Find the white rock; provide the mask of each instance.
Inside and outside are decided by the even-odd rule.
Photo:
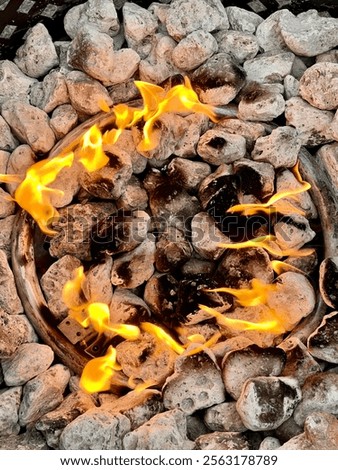
[[[253,12],[240,8],[236,6],[230,6],[225,8],[228,18],[230,25],[230,29],[235,30],[251,33],[255,33],[257,26],[264,20],[259,15]]]
[[[9,126],[0,114],[0,149],[1,153],[0,160],[0,173],[6,173],[3,169],[2,171],[3,165],[1,162],[5,161],[4,160],[4,156],[6,153],[6,151],[12,151],[20,144],[17,140],[13,135]]]
[[[174,39],[178,41],[192,32],[200,29],[209,32],[221,29],[229,29],[229,22],[224,8],[220,0],[173,0],[167,13],[165,25],[169,33]]]
[[[206,410],[204,416],[204,421],[208,428],[212,431],[235,432],[244,432],[248,429],[244,425],[237,411],[236,407],[236,403],[234,402],[225,402],[211,407]]]
[[[60,449],[69,450],[122,450],[122,442],[123,438],[130,430],[130,422],[127,417],[119,413],[113,414],[109,411],[97,409],[90,409],[78,417],[66,426],[60,437]]]
[[[302,143],[295,129],[289,126],[280,126],[273,130],[270,135],[261,137],[257,139],[255,146],[252,152],[251,157],[256,161],[261,161],[271,163],[275,168],[286,167],[292,167],[296,164],[301,146]]]
[[[280,10],[276,11],[270,15],[262,22],[258,26],[256,32],[256,37],[259,45],[265,52],[275,50],[283,50],[287,49],[284,39],[281,32],[280,24],[280,19],[284,17],[289,18],[289,11],[285,9]]]
[[[290,417],[301,398],[301,391],[296,380],[291,378],[273,377],[258,377],[253,379],[249,379],[245,384],[236,406],[238,412],[245,426],[252,431],[263,431],[275,429],[277,428]]]
[[[64,28],[70,38],[73,39],[79,30],[79,29],[92,28],[100,32],[114,36],[119,32],[120,26],[115,6],[115,2],[112,0],[88,0],[87,2],[76,6],[68,10],[64,18]]]
[[[144,58],[149,54],[151,47],[151,38],[156,32],[158,24],[156,17],[148,10],[134,3],[126,2],[122,9],[123,15],[124,33],[128,46],[141,54],[142,58]]]
[[[229,243],[230,241],[228,237],[227,237],[216,227],[214,219],[205,212],[200,212],[194,216],[191,222],[191,241],[196,252],[203,258],[212,260],[216,260],[224,253],[225,249],[219,246],[222,243]]]
[[[28,143],[34,152],[41,153],[46,153],[55,145],[55,136],[49,125],[49,117],[45,112],[38,108],[18,100],[12,100],[8,100],[2,107],[2,115],[11,128],[15,136],[23,143]]]
[[[54,70],[44,77],[43,81],[32,85],[30,99],[30,103],[48,113],[54,110],[58,106],[69,102],[68,92],[64,75],[60,71]]]
[[[7,167],[9,158],[11,154],[9,152],[2,150],[0,150],[0,174],[5,174],[6,172]],[[0,123],[1,121],[1,116],[0,118]],[[4,121],[6,125],[8,124]]]
[[[157,84],[161,83],[165,80],[179,72],[173,64],[172,61],[172,53],[177,44],[171,37],[160,34],[156,34],[154,40],[154,45],[152,51],[148,57],[140,62],[139,68],[140,80],[146,81]]]
[[[227,132],[243,136],[246,139],[248,151],[253,148],[254,144],[258,138],[263,136],[267,133],[265,127],[262,123],[246,121],[239,119],[226,118],[219,121],[218,125],[223,127]]]
[[[303,145],[314,146],[330,142],[332,140],[330,127],[334,114],[330,111],[320,110],[312,106],[300,97],[295,97],[288,100],[285,105],[285,111],[286,123],[296,128]]]
[[[85,73],[78,71],[70,71],[66,77],[66,82],[71,103],[75,110],[82,114],[93,115],[99,113],[101,109],[98,103],[103,100],[110,106],[112,105],[112,101],[106,89],[102,84],[86,75]]]
[[[1,402],[0,409],[0,435],[2,439],[7,436],[16,435],[20,432],[20,426],[18,423],[18,414],[22,392],[22,387],[14,387],[12,388],[6,388],[0,391],[0,398]]]
[[[171,178],[178,179],[181,183],[184,188],[190,190],[198,189],[200,183],[211,173],[211,169],[209,165],[203,162],[188,160],[190,159],[179,158],[175,158],[168,164],[168,174]]]
[[[114,85],[116,84],[123,83],[130,79],[137,72],[140,61],[140,55],[131,48],[123,48],[114,53],[114,69],[112,75],[110,79],[110,84]]]
[[[11,200],[11,198],[9,194],[1,188],[0,189],[0,219],[2,219],[14,214],[16,211],[16,206],[15,201]]]
[[[321,62],[307,69],[301,78],[299,84],[299,93],[301,97],[313,106],[320,109],[331,110],[338,108],[338,64],[335,64],[327,62]]]
[[[11,357],[20,345],[27,342],[33,342],[33,332],[32,327],[25,315],[12,315],[8,314],[1,309],[0,310],[0,325],[1,329],[0,344],[0,359]]]
[[[34,78],[37,78],[46,74],[50,70],[59,64],[59,60],[51,37],[46,27],[42,23],[38,23],[29,30],[26,36],[25,42],[17,51],[14,61],[19,68],[27,75]]]
[[[245,60],[253,59],[257,54],[259,50],[259,46],[256,37],[252,33],[240,31],[227,30],[223,30],[215,34],[216,39],[219,47],[219,52],[223,52],[229,54],[233,58],[235,62],[242,64]]]
[[[36,162],[36,156],[29,145],[24,144],[17,147],[11,154],[8,160],[7,169],[6,174],[14,174],[25,175],[27,170]],[[7,183],[6,186],[7,191],[13,196],[17,187],[18,187],[19,183]]]
[[[27,76],[18,68],[16,64],[8,60],[2,60],[0,63],[0,106],[4,103],[9,99],[15,98],[27,102],[29,101],[29,92],[32,85],[36,80]]]
[[[299,96],[299,81],[292,75],[286,75],[284,79],[284,88],[285,96],[286,100],[287,100],[293,97]]]
[[[23,389],[23,396],[19,411],[19,421],[22,427],[30,423],[35,421],[48,412],[56,408],[63,401],[63,394],[70,378],[70,372],[66,367],[60,364],[56,364],[40,374],[36,377],[27,382]]]
[[[9,260],[11,257],[12,243],[11,238],[12,232],[16,218],[15,214],[11,216],[9,216],[4,219],[0,220],[0,250],[3,250]]]
[[[146,423],[126,435],[123,440],[123,448],[126,450],[154,450],[158,449],[169,450],[176,450],[193,449],[193,442],[189,441],[187,437],[187,420],[185,414],[180,410],[176,409],[160,413],[152,418]]]
[[[294,55],[292,52],[276,51],[278,52],[273,51],[267,52],[257,55],[255,58],[245,61],[243,65],[245,71],[247,75],[247,80],[262,83],[266,83],[281,82],[285,76],[290,75],[294,59]]]
[[[10,358],[2,360],[2,368],[3,370],[5,383],[9,386],[16,386],[23,385],[31,379],[48,369],[54,360],[54,351],[48,346],[43,344],[33,343],[27,343],[19,346],[17,350]]]
[[[332,49],[338,45],[338,19],[330,17],[319,16],[318,10],[309,10],[301,14],[296,17],[290,12],[280,17],[279,23],[282,35],[286,44],[291,51],[300,56],[312,57]]]
[[[243,120],[254,121],[270,121],[281,115],[285,110],[285,102],[281,93],[270,91],[269,89],[262,86],[250,85],[250,91],[246,89],[245,92],[241,98],[238,106],[239,118]]]
[[[78,115],[75,109],[69,104],[64,104],[55,108],[50,119],[50,126],[54,132],[57,140],[61,140],[64,137],[77,125],[78,119]]]
[[[189,71],[195,69],[203,63],[218,50],[218,46],[214,37],[209,33],[202,30],[194,31],[181,40],[174,49],[172,55],[172,61],[177,68],[184,71]]]
[[[297,214],[292,214],[294,215],[287,216],[278,221],[274,226],[274,232],[276,236],[276,240],[279,245],[282,249],[299,249],[305,244],[311,241],[316,235],[316,234],[311,228],[308,221],[304,216]]]
[[[14,276],[9,265],[7,258],[6,253],[0,250],[0,308],[8,314],[13,315],[23,313],[23,308],[19,297],[18,296]]]
[[[222,128],[215,128],[206,131],[201,137],[197,146],[197,154],[205,161],[210,164],[214,165],[229,164],[244,157],[246,153],[246,139],[242,136],[228,133]]]

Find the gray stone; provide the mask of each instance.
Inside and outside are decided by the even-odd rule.
[[[135,323],[139,319],[141,315],[150,316],[150,311],[148,306],[143,299],[135,294],[131,291],[127,289],[121,288],[116,288],[113,294],[112,300],[110,304],[110,318],[113,323]]]
[[[8,100],[2,107],[2,115],[11,128],[13,133],[18,139],[20,142],[29,144],[33,151],[37,153],[46,153],[55,145],[55,136],[49,124],[49,117],[45,112],[38,108],[31,105],[15,99],[12,100]]]
[[[255,143],[258,138],[263,136],[266,134],[266,130],[263,124],[258,122],[254,122],[246,121],[239,119],[226,118],[219,121],[218,125],[223,127],[228,133],[237,134],[242,136],[246,139],[247,147],[248,151],[251,151]]]
[[[338,421],[336,417],[331,414],[322,412],[316,412],[310,414],[306,419],[304,425],[304,429],[305,437],[309,440],[312,445],[313,449],[318,450],[337,450],[338,446]]]
[[[60,321],[68,315],[68,308],[65,304],[62,298],[62,290],[67,281],[71,280],[74,274],[74,270],[81,266],[81,262],[75,256],[65,255],[52,264],[46,272],[45,272],[41,278],[40,284],[48,304],[49,309],[56,320]]]
[[[4,173],[15,175],[25,175],[27,170],[36,162],[36,156],[30,146],[26,144],[17,147],[11,154],[8,160],[7,169]],[[20,183],[7,183],[6,186],[7,191],[14,197],[15,191]]]
[[[337,364],[338,362],[338,349],[336,340],[337,318],[337,312],[332,312],[324,316],[322,322],[314,332],[309,336],[308,341],[308,345],[309,351],[311,355],[318,359],[323,360],[330,363]]]
[[[38,23],[30,29],[26,35],[24,44],[16,51],[16,55],[14,61],[19,68],[27,75],[34,78],[37,78],[46,74],[50,70],[59,64],[59,60],[51,37],[46,27],[42,23]]]
[[[105,258],[100,261],[100,263],[92,265],[86,272],[86,278],[82,286],[83,292],[86,298],[90,302],[95,302],[104,303],[108,305],[111,303],[113,294],[112,286],[110,280],[112,266],[113,260],[110,256],[106,256]]]
[[[192,254],[192,248],[189,242],[185,237],[183,232],[175,227],[168,227],[158,238],[156,245],[155,264],[157,271],[162,272],[171,272],[183,265],[187,261],[189,260]]]
[[[0,409],[0,432],[1,440],[5,437],[19,434],[20,430],[20,426],[18,422],[18,415],[20,403],[22,392],[22,387],[13,387],[11,388],[6,388],[0,391],[0,398],[1,402]]]
[[[334,116],[332,112],[318,109],[312,106],[300,97],[295,97],[288,100],[285,105],[285,116],[287,125],[295,127],[302,141],[302,145],[307,145],[311,147],[330,142],[332,139],[330,129],[330,125]]]
[[[228,6],[225,10],[229,20],[231,30],[237,30],[250,33],[255,33],[257,26],[264,20],[259,15],[253,12],[240,8],[236,6]]]
[[[197,189],[202,180],[206,178],[211,172],[211,168],[207,163],[195,161],[190,160],[182,158],[174,158],[168,166],[168,175],[174,179],[178,179],[184,188],[188,190],[192,190]]]
[[[274,12],[270,15],[262,22],[258,25],[256,32],[256,37],[259,45],[265,52],[275,50],[283,50],[287,49],[284,39],[281,32],[280,23],[281,18],[289,18],[289,11],[285,9],[282,9]]]
[[[186,158],[192,157],[196,155],[196,151],[198,142],[201,134],[205,132],[208,128],[209,121],[206,115],[199,113],[194,113],[185,117],[185,119],[187,126],[184,133],[181,137],[180,142],[175,151],[175,155],[179,157]]]
[[[148,163],[148,159],[137,151],[133,136],[133,131],[126,128],[122,133],[112,148],[122,150],[126,152],[130,157],[132,166],[132,170],[133,174],[138,174],[142,173],[145,169]]]
[[[235,98],[245,83],[245,74],[243,69],[234,62],[229,54],[221,52],[215,54],[202,65],[193,72],[191,77],[194,88],[198,93],[200,100],[204,103],[216,106],[229,104]]]
[[[0,114],[0,150],[2,154],[2,155],[6,155],[6,151],[12,151],[20,144],[17,140],[13,135],[9,126],[2,116]],[[0,171],[1,173],[5,173],[5,171],[2,171],[2,165],[0,162]],[[2,161],[2,158],[0,158],[0,161]]]
[[[121,397],[116,399],[111,402],[103,403],[101,408],[109,411],[114,414],[120,413],[127,417],[130,421],[131,431],[138,428],[147,422],[154,416],[164,411],[161,393],[157,390],[151,389],[147,389],[138,392],[136,391],[132,391]]]
[[[218,46],[214,37],[209,33],[202,30],[198,30],[191,33],[180,41],[173,51],[172,56],[173,64],[179,69],[185,71],[190,71],[195,69],[201,65],[218,50]]]
[[[7,100],[12,99],[19,99],[25,102],[29,102],[29,92],[32,85],[36,80],[32,78],[28,77],[18,68],[16,64],[8,60],[0,60],[0,105],[4,104]]]
[[[328,62],[336,64],[337,62],[338,64],[338,49],[333,49],[323,53],[316,56],[316,63]]]
[[[50,366],[54,359],[54,354],[52,349],[47,345],[35,343],[27,343],[19,346],[15,353],[9,358],[2,360],[2,367],[4,375],[4,379],[7,386],[16,386],[23,385],[31,379],[35,377],[39,374],[46,371]]]
[[[191,222],[191,241],[194,249],[203,259],[216,260],[224,253],[225,249],[220,246],[221,243],[231,243],[230,239],[218,229],[213,218],[205,212],[198,212],[193,218]]]
[[[320,16],[317,10],[309,10],[295,17],[290,11],[280,17],[279,24],[283,38],[286,44],[291,51],[300,56],[312,57],[327,51],[338,45],[338,21],[336,18]]]
[[[73,7],[69,9],[64,18],[64,27],[69,37],[73,39],[79,30],[79,29],[92,28],[100,32],[114,36],[119,32],[120,26],[116,10],[115,0],[90,0],[85,3]]]
[[[282,315],[283,321],[283,325],[286,331],[291,331],[298,322],[303,318],[312,313],[316,303],[316,298],[314,290],[309,280],[302,274],[294,272],[285,272],[276,278],[275,284],[277,286],[275,290],[268,293],[267,305],[273,310]]]
[[[193,414],[196,410],[207,408],[213,405],[221,403],[225,400],[225,392],[219,368],[210,354],[206,350],[194,355],[181,355],[176,361],[174,374],[168,377],[163,388],[163,398],[164,406],[168,409],[178,408],[188,415]]]
[[[41,373],[36,377],[27,382],[23,389],[23,396],[19,411],[19,422],[22,427],[38,420],[42,416],[60,405],[63,400],[63,394],[70,378],[70,371],[64,366],[60,364],[55,364],[46,371]]]
[[[113,285],[126,288],[134,288],[140,286],[151,277],[154,272],[155,252],[155,242],[153,238],[149,237],[140,244],[139,246],[129,253],[121,255],[120,257],[115,259],[113,265],[111,275],[111,281]]]
[[[300,96],[314,107],[325,110],[332,110],[337,108],[338,104],[337,91],[338,93],[338,64],[335,64],[327,62],[320,62],[307,69],[301,78],[299,84],[299,92]]]
[[[85,73],[78,71],[70,71],[66,77],[66,82],[71,103],[74,109],[80,113],[88,115],[93,115],[99,113],[101,110],[99,103],[103,100],[110,106],[112,105],[112,101],[107,90],[102,84],[86,75]]]
[[[3,150],[0,150],[0,174],[6,174],[7,166],[9,158],[11,153]],[[6,124],[7,126],[7,123]]]
[[[139,69],[139,74],[141,80],[157,84],[160,84],[167,79],[179,72],[172,63],[172,53],[177,44],[171,37],[159,33],[155,35],[153,40],[154,44],[152,49],[148,57],[140,62]]]
[[[252,121],[270,121],[281,115],[285,109],[285,102],[281,93],[275,91],[271,91],[268,87],[254,83],[247,86],[241,95],[238,107],[239,117],[240,119]]]
[[[64,104],[55,108],[50,119],[50,126],[54,132],[57,140],[61,140],[64,137],[74,128],[75,128],[78,122],[78,115],[74,108],[69,104]]]
[[[66,426],[79,416],[88,410],[95,407],[94,399],[89,395],[80,390],[69,394],[58,407],[42,416],[35,424],[35,428],[41,432],[46,439],[48,446],[54,449],[58,449],[59,447],[60,436]]]
[[[0,450],[16,450],[14,451],[23,450],[48,450],[48,447],[41,433],[32,428],[18,435],[11,435],[7,437],[2,437],[0,445]]]
[[[2,219],[14,214],[16,211],[16,205],[14,201],[13,201],[8,193],[1,188],[0,189],[0,219]]]
[[[0,250],[2,250],[6,255],[8,259],[11,258],[12,242],[11,238],[12,234],[12,230],[13,230],[16,217],[15,215],[11,215],[13,216],[9,216],[4,219],[0,220]]]
[[[299,96],[299,82],[295,77],[291,75],[287,75],[284,79],[284,88],[285,96],[286,100],[290,100],[289,99],[294,97]]]
[[[126,450],[156,450],[160,449],[167,450],[187,450],[193,448],[193,442],[189,441],[187,437],[187,428],[186,415],[180,410],[176,409],[161,413],[153,417],[149,421],[125,436],[123,440],[123,448]]]
[[[246,381],[236,405],[237,410],[245,426],[252,431],[265,431],[275,429],[278,427],[290,417],[301,398],[301,391],[296,380],[291,378],[271,377],[257,377]]]
[[[30,103],[48,113],[54,110],[57,106],[65,104],[69,102],[68,92],[64,76],[59,70],[54,70],[44,77],[43,81],[32,85],[30,97]]]
[[[231,351],[225,354],[222,363],[222,375],[226,390],[235,400],[239,399],[246,380],[262,376],[278,376],[282,371],[286,361],[286,355],[281,349],[275,348],[268,348],[264,349],[254,345],[249,346],[236,350]]]
[[[294,59],[294,54],[290,52],[278,51],[270,51],[272,52],[267,52],[257,55],[255,58],[244,61],[243,67],[247,75],[247,80],[263,83],[268,83],[281,82],[285,76],[290,75]]]
[[[195,444],[195,449],[207,451],[218,450],[248,450],[250,449],[248,441],[244,434],[236,432],[221,432],[217,431],[209,434],[202,435],[196,439]]]
[[[142,58],[148,57],[151,47],[152,38],[156,31],[158,26],[157,18],[148,10],[132,2],[128,2],[122,7],[124,30],[126,40],[129,47],[140,53]]]
[[[280,448],[281,447],[281,443],[280,442],[277,438],[268,436],[270,437],[268,437],[264,438],[260,445],[259,450],[275,450]]]
[[[113,414],[106,410],[94,409],[89,409],[66,426],[60,437],[60,449],[69,450],[123,450],[122,444],[123,438],[130,430],[130,423],[129,419],[121,414]]]
[[[284,376],[290,376],[298,380],[299,385],[303,385],[306,379],[313,374],[321,372],[321,367],[320,365],[311,354],[311,352],[295,335],[287,338],[277,346],[284,350],[286,354],[286,363],[281,375]]]
[[[228,133],[222,128],[218,127],[213,129],[207,130],[201,137],[197,146],[197,153],[203,160],[212,165],[218,166],[222,164],[229,164],[244,157],[246,153],[246,139],[242,136]]]
[[[308,221],[304,216],[297,214],[293,214],[285,217],[278,221],[274,226],[274,232],[276,237],[276,241],[283,250],[294,249],[298,249],[302,247],[307,243],[311,241],[317,234],[312,230]]]
[[[322,372],[309,376],[302,387],[302,399],[295,410],[294,415],[294,420],[298,425],[303,426],[307,417],[314,412],[322,412],[331,413],[336,415],[338,412],[338,374],[327,371],[326,372]]]
[[[23,313],[23,307],[19,298],[17,292],[14,276],[9,265],[5,251],[0,250],[0,308],[8,314],[16,315],[17,314]]]
[[[9,315],[0,308],[0,325],[1,329],[0,346],[0,359],[8,358],[14,354],[17,349],[21,344],[33,341],[33,332],[32,327],[25,315]]]
[[[222,4],[219,0],[174,0],[171,4],[166,16],[165,25],[169,33],[174,39],[178,41],[192,32],[200,29],[209,32],[221,29],[229,29],[229,24],[226,12]]]
[[[225,402],[220,404],[212,406],[205,411],[204,416],[204,421],[207,426],[211,431],[232,432],[245,432],[247,428],[244,425],[237,411],[236,406],[236,402]]]
[[[259,50],[259,46],[256,37],[252,33],[240,31],[235,31],[231,30],[229,31],[223,30],[215,34],[216,39],[218,44],[219,52],[223,52],[229,54],[235,62],[241,64],[247,60],[252,59],[256,56]]]
[[[142,186],[139,180],[136,176],[132,175],[132,176],[126,185],[124,190],[120,197],[117,201],[117,208],[122,209],[127,211],[142,210],[146,209],[148,205],[148,195],[146,191]]]

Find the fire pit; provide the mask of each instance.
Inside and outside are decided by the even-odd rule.
[[[264,19],[258,15],[260,2],[250,2],[254,12],[212,1],[200,0],[194,15],[189,14],[194,2],[187,0],[151,4],[148,9],[129,2],[117,14],[112,0],[86,2],[69,10],[64,20],[68,40],[53,42],[42,24],[33,27],[13,61],[2,61],[1,124],[5,135],[2,146],[3,226],[12,236],[2,242],[4,290],[0,311],[3,333],[0,343],[4,405],[0,415],[7,448],[105,449],[338,449],[335,393],[337,388],[337,256],[338,238],[337,209],[337,134],[335,92],[337,20],[313,10],[296,15],[283,8]],[[320,430],[332,427],[332,439]],[[47,46],[43,56],[38,49],[42,43]],[[7,85],[10,77],[18,91]]]

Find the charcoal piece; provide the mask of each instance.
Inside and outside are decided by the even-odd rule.
[[[184,236],[183,232],[173,227],[168,227],[167,231],[161,234],[156,244],[155,263],[156,269],[160,272],[173,272],[191,258],[192,251],[191,246]]]
[[[321,294],[326,304],[330,307],[337,309],[338,307],[338,257],[333,257],[324,259],[320,266],[320,274],[319,285]]]
[[[338,364],[338,344],[337,340],[338,324],[338,312],[335,311],[323,317],[322,321],[318,328],[308,337],[308,345],[309,351],[314,357],[331,363]]]
[[[234,168],[235,172],[240,178],[241,192],[245,195],[253,195],[259,199],[263,199],[273,194],[274,190],[274,182],[275,174],[273,166],[268,163],[261,163],[246,159],[239,160],[234,163]]]
[[[240,397],[242,389],[246,380],[261,376],[279,376],[286,362],[286,355],[282,349],[276,348],[261,348],[256,345],[250,345],[245,348],[231,351],[225,355],[222,364],[222,375],[226,390],[236,401]]]
[[[201,100],[206,103],[214,105],[223,105],[227,104],[235,98],[237,94],[243,86],[245,82],[245,73],[243,69],[232,61],[230,54],[222,53],[215,54],[202,65],[193,72],[191,76],[192,85],[199,95]]]
[[[210,275],[214,272],[215,268],[215,263],[212,261],[199,259],[192,257],[182,266],[181,271],[182,275],[186,278],[192,278],[202,274],[206,275]]]
[[[256,278],[267,284],[272,283],[274,276],[274,274],[270,264],[270,260],[269,256],[265,250],[261,248],[243,248],[236,250],[230,250],[226,253],[218,267],[218,272],[220,281],[225,287],[238,288],[242,288],[249,287],[252,279]]]
[[[147,304],[154,315],[156,317],[167,326],[177,325],[184,319],[181,317],[177,317],[176,310],[178,282],[171,274],[157,274],[157,273],[151,277],[146,284],[144,292],[144,299]]]
[[[149,224],[149,217],[147,213],[143,211],[128,211],[120,210],[99,220],[92,228],[90,237],[91,253],[93,259],[101,258],[105,254],[114,255],[131,251],[143,242],[146,238]]]

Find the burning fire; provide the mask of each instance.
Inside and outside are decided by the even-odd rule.
[[[143,108],[133,108],[121,103],[114,107],[115,121],[116,128],[107,131],[102,135],[101,131],[97,125],[93,125],[81,138],[78,146],[76,141],[73,147],[66,155],[57,156],[50,160],[46,159],[36,163],[28,169],[24,178],[17,175],[0,175],[0,182],[15,182],[20,183],[14,195],[14,200],[33,217],[42,231],[51,237],[57,233],[49,228],[50,222],[58,216],[58,212],[51,203],[51,194],[63,195],[63,191],[50,188],[49,185],[54,182],[61,170],[66,167],[71,167],[75,160],[81,163],[89,173],[104,167],[110,161],[104,150],[104,145],[115,143],[124,129],[132,127],[140,121],[144,119],[143,138],[139,146],[144,150],[150,150],[156,146],[156,141],[153,130],[155,122],[165,113],[173,112],[178,113],[194,112],[206,114],[212,120],[216,120],[216,115],[213,107],[200,102],[196,93],[192,88],[189,80],[186,76],[183,84],[177,85],[167,91],[159,86],[137,80],[135,83],[141,94],[144,103]],[[100,101],[99,106],[106,112],[110,111],[109,105]]]
[[[302,193],[310,189],[311,185],[307,182],[303,180],[300,174],[299,169],[299,162],[291,169],[298,182],[301,183],[301,186],[297,188],[281,191],[271,196],[269,200],[265,203],[255,204],[241,204],[235,205],[230,208],[226,211],[232,213],[238,212],[245,216],[255,215],[260,212],[264,212],[268,215],[271,214],[272,209],[275,213],[277,211],[283,214],[290,214],[290,208],[287,203],[283,203],[283,199],[288,198],[296,198],[297,195]],[[304,216],[304,211],[293,207],[293,212]],[[278,209],[272,205],[278,202]]]

